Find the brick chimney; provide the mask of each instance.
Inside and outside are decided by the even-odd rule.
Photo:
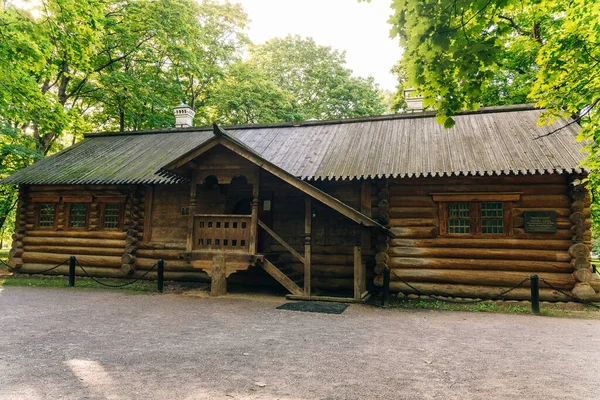
[[[176,128],[193,127],[193,120],[195,113],[190,106],[184,103],[174,108],[174,114],[176,119],[175,126]]]

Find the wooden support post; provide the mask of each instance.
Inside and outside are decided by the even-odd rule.
[[[196,213],[197,195],[198,179],[199,175],[197,171],[194,171],[190,191],[190,201],[188,223],[188,234],[186,244],[186,251],[191,252],[194,247],[194,217]]]
[[[306,194],[305,201],[305,244],[304,267],[304,295],[310,297],[311,293],[311,238],[312,216],[311,204],[312,198]]]
[[[257,234],[259,200],[260,171],[258,168],[254,174],[253,185],[253,195],[251,215],[250,233],[249,244],[249,253],[256,254],[257,248]]]
[[[218,255],[213,257],[212,263],[211,280],[211,296],[219,296],[227,294],[226,269],[226,261],[224,255]]]
[[[364,263],[362,261],[362,254],[360,246],[354,246],[354,300],[360,300],[363,294],[366,290],[366,272]]]
[[[372,210],[372,201],[371,197],[372,193],[370,180],[363,180],[361,183],[361,204],[360,209],[361,213],[371,218]],[[361,247],[367,250],[371,248],[371,230],[367,228],[361,228]]]

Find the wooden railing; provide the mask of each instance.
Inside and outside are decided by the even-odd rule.
[[[211,251],[240,252],[249,252],[250,247],[251,219],[251,215],[230,215],[208,214],[196,214],[194,217],[194,237],[193,250]]]

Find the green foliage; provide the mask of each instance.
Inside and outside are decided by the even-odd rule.
[[[587,140],[589,155],[585,164],[592,172],[589,182],[594,194],[598,193],[600,161],[600,16],[600,3],[583,0],[393,0],[392,35],[398,36],[405,51],[398,67],[400,87],[413,86],[425,97],[424,104],[436,108],[438,115],[438,121],[448,128],[454,124],[452,116],[465,109],[474,109],[481,105],[496,105],[535,102],[537,107],[545,109],[540,124],[551,124],[559,117],[572,116],[582,128],[579,140]],[[595,204],[592,211],[596,233],[600,227],[599,210]]]
[[[41,153],[35,149],[35,142],[33,138],[7,125],[0,125],[0,180],[14,172],[32,163],[37,159],[41,157]],[[0,243],[6,243],[10,234],[12,233],[14,225],[14,211],[18,194],[17,188],[11,185],[0,185]]]
[[[292,114],[300,119],[331,119],[383,114],[386,110],[382,94],[372,77],[364,78],[352,76],[352,71],[345,67],[345,54],[329,47],[317,45],[313,39],[295,36],[273,39],[261,45],[254,46],[251,50],[249,63],[265,73],[269,80],[291,96],[294,100]]]

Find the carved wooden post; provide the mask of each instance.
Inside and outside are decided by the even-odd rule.
[[[215,296],[219,296],[227,294],[226,269],[226,261],[224,255],[218,255],[213,257],[212,265],[211,278],[211,295]]]
[[[256,254],[257,248],[257,231],[258,219],[259,197],[260,174],[260,170],[258,170],[254,173],[253,186],[253,195],[251,215],[250,233],[249,244],[249,253]]]
[[[194,171],[191,185],[190,190],[189,216],[188,219],[188,232],[186,244],[186,251],[191,252],[194,247],[194,217],[196,213],[197,201],[197,190],[199,182],[199,175],[197,171]]]
[[[305,243],[304,266],[304,296],[311,296],[311,242],[312,220],[312,209],[311,205],[312,199],[308,194],[305,198]]]
[[[571,231],[573,235],[572,240],[573,244],[569,249],[569,255],[572,257],[571,264],[574,270],[573,276],[576,282],[572,291],[573,295],[582,299],[588,299],[593,297],[596,293],[594,289],[589,285],[589,281],[595,277],[591,269],[590,254],[590,250],[587,243],[585,243],[586,223],[586,219],[584,213],[586,201],[586,189],[581,182],[582,177],[576,175],[572,175],[569,180],[569,188],[571,199],[572,199],[570,220],[572,224]]]

